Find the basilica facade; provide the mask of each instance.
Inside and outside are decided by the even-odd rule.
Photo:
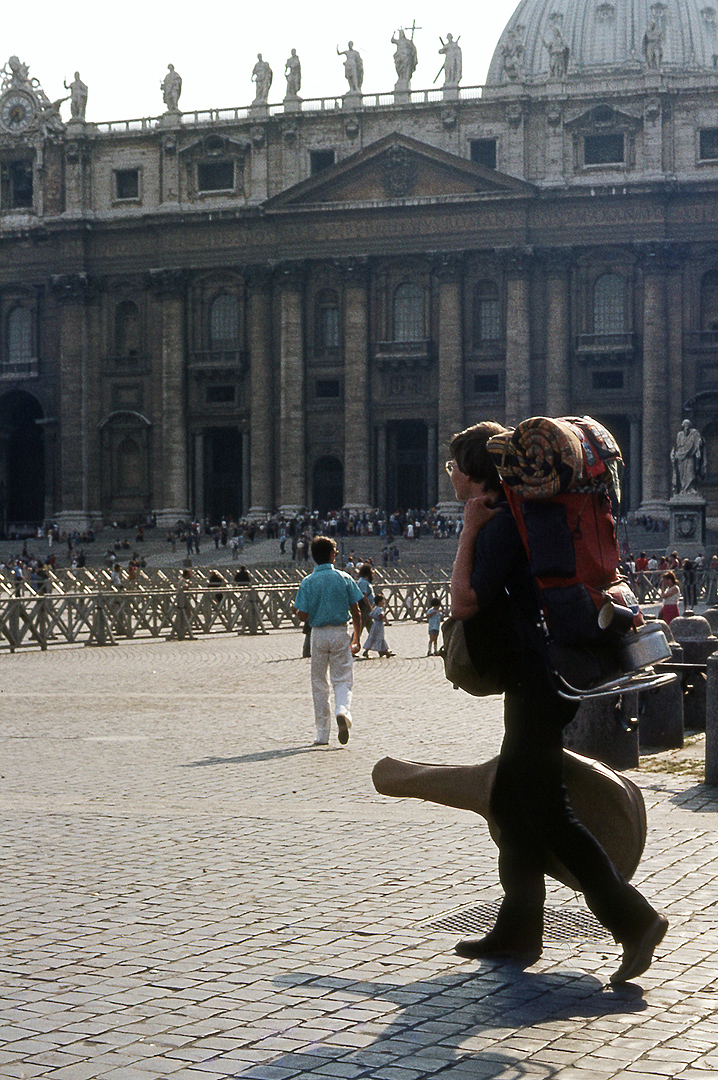
[[[367,95],[346,51],[347,94],[336,98],[302,102],[289,60],[286,97],[274,104],[262,93],[246,108],[183,114],[176,79],[165,91],[166,113],[150,119],[102,124],[86,120],[87,89],[76,75],[68,121],[25,64],[13,56],[2,72],[0,128],[0,530],[49,519],[74,530],[154,515],[162,526],[193,516],[209,521],[303,508],[455,506],[444,464],[451,433],[484,417],[512,423],[528,415],[590,413],[614,430],[625,456],[624,508],[661,516],[671,494],[670,447],[685,416],[701,431],[707,445],[707,512],[718,516],[718,13],[699,0],[522,0],[497,44],[485,86],[471,86],[455,54],[444,88],[418,92],[406,67],[391,94]]]

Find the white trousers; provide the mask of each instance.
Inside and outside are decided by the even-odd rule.
[[[317,738],[323,741],[329,738],[331,722],[329,676],[333,687],[335,715],[343,714],[350,719],[353,679],[353,661],[350,647],[351,639],[345,626],[324,626],[311,628],[311,679]]]

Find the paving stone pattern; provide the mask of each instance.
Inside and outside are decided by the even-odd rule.
[[[112,649],[68,648],[3,655],[0,787],[2,812],[0,1077],[63,1080],[204,1080],[239,1077],[269,1080],[297,1077],[411,1080],[428,1077],[588,1080],[599,1078],[712,1077],[718,1068],[718,856],[714,842],[717,791],[693,775],[644,767],[638,774],[649,810],[649,838],[636,881],[672,921],[655,963],[639,983],[613,990],[606,984],[619,959],[619,948],[604,940],[547,941],[544,957],[531,969],[457,959],[452,950],[457,936],[429,925],[451,911],[497,900],[496,852],[483,820],[465,812],[379,796],[370,784],[371,767],[384,754],[435,762],[472,763],[497,753],[502,723],[499,699],[473,700],[444,682],[438,659],[425,657],[426,627],[401,624],[388,628],[396,658],[357,663],[354,720],[349,746],[314,749],[308,666],[298,631],[182,642],[129,642]],[[574,894],[558,884],[548,892],[551,909],[583,910]]]

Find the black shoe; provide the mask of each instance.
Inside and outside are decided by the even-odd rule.
[[[645,972],[651,966],[654,951],[663,939],[668,927],[668,921],[666,917],[660,914],[656,914],[653,920],[640,936],[630,942],[622,943],[624,947],[622,962],[618,969],[610,978],[610,984],[615,985],[621,985],[635,978]]]
[[[340,744],[345,745],[349,742],[349,730],[351,727],[351,721],[346,715],[339,713],[336,718],[338,730],[338,740]]]
[[[532,942],[512,941],[496,931],[493,930],[482,938],[474,939],[466,939],[459,941],[455,947],[456,955],[467,958],[487,958],[504,959],[530,966],[538,960],[542,953],[542,941]]]

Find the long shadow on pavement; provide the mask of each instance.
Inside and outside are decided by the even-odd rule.
[[[301,747],[260,751],[244,755],[229,757],[210,757],[187,763],[179,767],[188,768],[230,764],[238,764],[267,761],[291,757],[298,755],[316,753],[316,749],[310,745]]]
[[[380,1080],[398,1077],[399,1070],[410,1069],[412,1076],[452,1075],[453,1068],[472,1080],[529,1076],[527,1064],[540,1039],[560,1050],[563,1034],[534,1028],[554,1021],[576,1021],[576,1030],[566,1029],[566,1037],[579,1037],[585,1022],[602,1016],[639,1013],[647,1008],[637,983],[614,989],[603,985],[596,977],[577,971],[533,973],[508,965],[489,963],[476,968],[413,983],[367,982],[292,972],[275,977],[274,983],[285,988],[305,986],[322,1013],[321,1034],[310,1018],[284,1034],[301,1042],[302,1026],[317,1039],[291,1054],[283,1054],[264,1063],[278,1077],[282,1069],[307,1071],[326,1062],[341,1062],[342,1075]],[[535,1059],[530,1060],[530,1076],[535,1080],[557,1076],[565,1066]],[[360,1017],[363,1012],[370,1029],[385,1022],[387,1028],[364,1039]],[[234,1075],[252,1076],[252,1067]],[[591,1034],[583,1032],[589,1053]],[[500,1040],[505,1038],[510,1046],[502,1049]]]

